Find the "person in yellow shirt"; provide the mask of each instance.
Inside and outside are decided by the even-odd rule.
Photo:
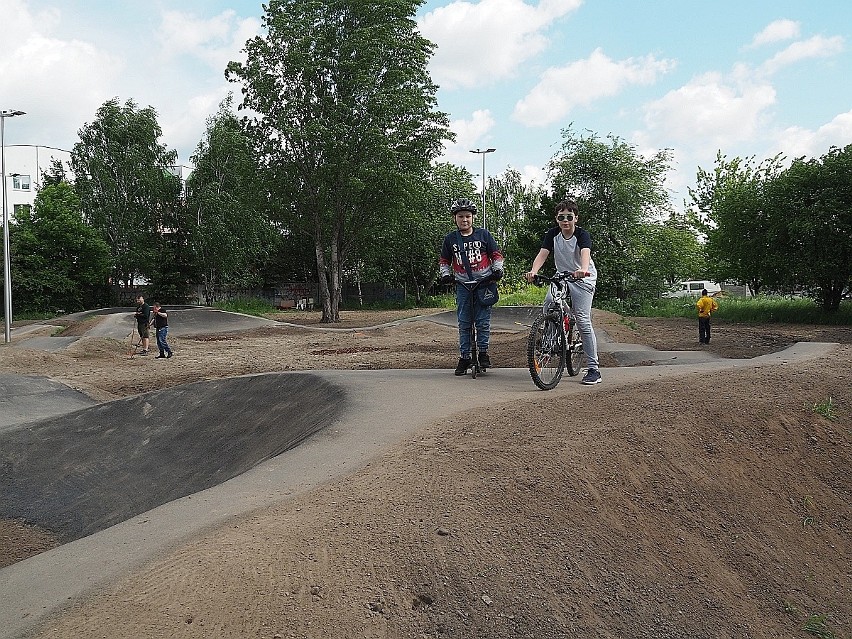
[[[718,309],[718,304],[713,298],[709,297],[707,289],[702,289],[702,295],[695,304],[698,310],[699,342],[703,344],[709,344],[710,340],[710,315]]]

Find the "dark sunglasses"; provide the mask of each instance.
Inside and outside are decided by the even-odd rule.
[[[568,213],[564,214],[558,214],[556,217],[557,221],[572,221],[575,219],[575,215],[572,213]]]

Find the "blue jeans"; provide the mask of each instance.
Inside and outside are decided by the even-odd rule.
[[[471,323],[475,323],[477,334],[477,349],[480,353],[487,352],[489,346],[490,330],[491,306],[484,306],[474,303],[475,318],[473,317],[470,305],[470,297],[477,294],[471,293],[463,285],[457,284],[456,289],[456,297],[459,334],[459,349],[461,358],[468,359],[471,354],[470,331]]]
[[[168,326],[156,329],[156,339],[158,348],[161,355],[171,354],[172,352],[167,342]]]

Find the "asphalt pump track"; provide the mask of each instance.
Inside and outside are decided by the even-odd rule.
[[[359,468],[383,450],[415,434],[420,428],[464,410],[501,402],[534,398],[542,393],[533,386],[527,370],[495,368],[480,380],[458,379],[444,370],[322,371],[260,374],[194,383],[96,405],[82,395],[44,378],[0,374],[3,416],[0,420],[0,518],[22,519],[57,533],[63,545],[0,570],[0,638],[19,637],[81,598],[192,537],[260,508],[274,504]],[[724,360],[699,352],[700,361],[684,353],[660,353],[641,347],[614,344],[599,334],[600,350],[611,349],[620,363],[631,356],[677,366],[629,366],[605,369],[606,384],[589,389],[568,378],[552,393],[589,393],[688,373],[785,364],[822,356],[834,350],[835,344],[799,343],[779,353],[743,360]],[[235,314],[209,315],[212,311],[187,309],[180,319],[196,316],[183,327],[200,333],[252,328],[267,321]],[[495,307],[493,330],[525,331],[538,309]],[[132,328],[125,312],[116,312],[96,330],[123,340]],[[424,318],[455,327],[453,312]]]

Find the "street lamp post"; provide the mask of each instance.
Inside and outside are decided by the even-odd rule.
[[[11,343],[11,323],[12,315],[11,292],[11,266],[9,224],[9,218],[7,206],[7,195],[5,159],[5,142],[4,131],[6,118],[25,115],[25,112],[18,110],[0,110],[0,175],[2,175],[2,201],[3,223],[4,271],[4,309],[5,331],[5,344]]]
[[[470,151],[471,153],[480,154],[482,155],[482,224],[483,228],[487,228],[486,223],[486,172],[485,168],[486,164],[486,154],[496,151],[495,148],[480,149],[478,148]]]

